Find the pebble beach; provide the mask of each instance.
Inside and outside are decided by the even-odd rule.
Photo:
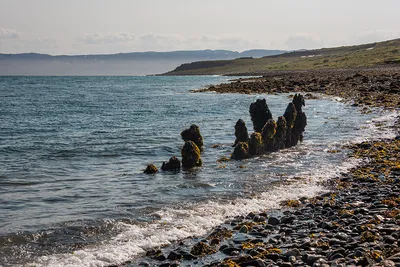
[[[281,203],[281,208],[260,213],[250,213],[227,221],[204,236],[185,240],[169,246],[147,251],[146,256],[136,261],[126,262],[126,266],[315,266],[400,266],[400,149],[399,118],[393,127],[397,132],[397,138],[359,143],[350,147],[349,158],[361,159],[361,164],[336,178],[323,182],[327,191],[313,198],[289,199]],[[271,94],[283,92],[302,92],[308,97],[313,97],[313,93],[320,93],[338,96],[351,105],[359,106],[366,112],[371,108],[378,108],[398,110],[400,105],[400,67],[369,69],[267,73],[261,77],[236,80],[229,83],[211,87],[201,90],[222,93]]]

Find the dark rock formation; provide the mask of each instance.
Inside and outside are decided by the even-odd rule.
[[[186,141],[181,151],[182,157],[182,167],[188,169],[198,166],[202,166],[202,161],[200,157],[200,150],[196,144],[192,141]]]
[[[158,170],[156,166],[152,164],[149,164],[145,170],[144,171],[145,174],[153,174],[158,172]]]
[[[254,131],[259,132],[261,132],[263,127],[268,120],[272,119],[272,115],[268,107],[265,99],[257,99],[256,102],[252,103],[249,110],[253,124]]]
[[[239,142],[236,146],[232,155],[231,158],[236,160],[240,160],[245,159],[249,157],[249,146],[247,142]]]
[[[305,103],[303,95],[299,94],[295,94],[293,99],[292,102],[294,104],[297,111],[297,112],[301,112],[302,110],[302,106],[305,106]]]
[[[285,148],[286,137],[287,125],[286,120],[284,116],[280,116],[279,118],[278,116],[277,124],[276,133],[274,137],[274,142],[273,151],[276,151]]]
[[[293,146],[297,145],[298,141],[300,141],[300,143],[303,139],[303,135],[305,128],[307,124],[307,118],[304,112],[299,112],[297,118],[292,133],[293,134],[292,139],[292,144]]]
[[[168,162],[163,162],[161,169],[161,170],[166,171],[179,171],[181,167],[181,163],[178,158],[177,158],[174,156],[170,158]]]
[[[273,120],[265,100],[266,99],[258,100],[250,105],[250,114],[254,125],[255,133],[251,134],[250,139],[246,142],[248,133],[244,123],[241,119],[236,123],[235,130],[235,135],[236,137],[235,144],[241,144],[239,148],[237,145],[231,157],[233,159],[240,160],[255,155],[259,155],[263,153],[277,151],[286,147],[290,147],[294,146],[300,141],[302,141],[303,133],[307,123],[306,116],[302,109],[305,104],[304,97],[300,94],[295,94],[292,101],[286,108],[284,115],[279,117],[277,123]],[[261,128],[261,123],[263,124]]]
[[[200,149],[202,149],[203,145],[203,137],[201,136],[199,127],[196,125],[194,124],[190,126],[190,128],[185,130],[181,132],[181,136],[182,138],[185,142],[189,141],[193,141],[197,146]]]
[[[290,145],[293,146],[297,145],[298,142],[303,140],[303,133],[307,124],[307,118],[305,114],[302,110],[302,106],[305,106],[304,97],[300,94],[296,94],[292,102],[295,106],[297,114],[293,128],[291,134],[292,135],[290,139]]]
[[[241,119],[239,119],[236,124],[235,127],[235,134],[236,138],[235,142],[233,146],[235,146],[240,142],[248,142],[249,138],[249,136],[247,128],[245,122]]]
[[[248,141],[249,153],[251,155],[259,155],[263,153],[264,152],[263,139],[260,133],[256,132],[255,132],[251,134],[249,142]]]
[[[291,138],[292,140],[292,131],[296,121],[297,113],[295,105],[293,103],[289,103],[285,111],[284,115],[283,115],[285,119],[287,124],[286,135],[285,147],[290,147],[292,143]]]
[[[261,133],[264,145],[264,149],[266,152],[271,151],[273,151],[274,141],[274,137],[276,133],[277,125],[273,119],[271,119],[267,121],[267,122],[264,126]]]

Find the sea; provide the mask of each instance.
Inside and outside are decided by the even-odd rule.
[[[235,77],[211,76],[63,77],[17,77],[0,77],[0,266],[105,266],[139,260],[147,250],[205,234],[214,227],[236,216],[278,208],[282,200],[313,196],[326,190],[320,183],[348,171],[361,162],[348,156],[347,145],[363,141],[395,137],[395,132],[392,126],[398,114],[376,108],[365,112],[339,98],[317,94],[317,99],[307,100],[304,109],[308,119],[303,142],[295,147],[241,161],[219,161],[225,157],[229,158],[233,150],[235,122],[239,119],[244,119],[250,132],[253,128],[249,113],[250,104],[260,98],[265,98],[274,117],[282,116],[292,94],[255,95],[203,93],[191,91],[227,81]],[[180,151],[184,143],[179,133],[193,124],[198,125],[204,140],[203,167],[177,172],[159,172],[150,176],[143,173],[148,163],[159,167],[172,156],[180,157]]]

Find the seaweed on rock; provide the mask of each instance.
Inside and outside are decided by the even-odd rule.
[[[190,126],[190,128],[185,130],[181,132],[181,136],[182,138],[185,142],[189,141],[193,141],[197,146],[200,149],[202,149],[203,145],[203,137],[201,136],[199,127],[196,125],[194,124]]]
[[[236,146],[239,142],[248,142],[249,138],[249,136],[247,128],[245,122],[241,119],[239,119],[236,124],[235,127],[235,135],[236,139],[234,145],[232,146]]]
[[[245,159],[249,157],[249,146],[247,142],[240,142],[235,146],[234,151],[231,157],[232,159],[239,160]]]
[[[262,137],[264,145],[264,149],[267,153],[268,152],[273,150],[274,143],[274,139],[276,132],[277,126],[276,122],[272,119],[271,119],[267,121],[262,130]]]
[[[274,140],[273,152],[278,150],[286,148],[285,147],[286,136],[287,126],[286,120],[284,116],[280,116],[279,118],[278,116],[276,132]]]
[[[259,155],[263,153],[264,151],[263,139],[260,133],[256,132],[255,132],[251,134],[250,139],[248,143],[249,150],[249,155]]]
[[[153,174],[158,172],[158,171],[157,167],[153,164],[149,164],[144,171],[145,174]]]
[[[188,169],[202,165],[202,161],[200,157],[200,150],[196,144],[192,141],[186,141],[181,151],[182,157],[182,167],[186,169]]]

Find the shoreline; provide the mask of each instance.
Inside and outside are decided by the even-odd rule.
[[[400,197],[400,141],[398,136],[392,140],[365,142],[350,147],[353,152],[349,157],[363,158],[363,163],[337,178],[325,181],[324,186],[330,191],[309,199],[305,198],[287,200],[280,209],[257,214],[251,213],[246,216],[237,217],[216,228],[206,236],[189,239],[164,248],[148,251],[145,256],[123,265],[135,266],[287,266],[400,266]],[[381,107],[387,109],[398,109],[400,104],[400,68],[392,69],[360,69],[335,72],[326,72],[312,71],[242,79],[229,83],[195,91],[198,92],[274,94],[304,92],[325,94],[338,96],[355,106],[363,106],[365,111],[372,107]],[[400,117],[394,126],[399,134]]]
[[[236,79],[231,82],[196,90],[191,92],[241,93],[239,94],[263,94],[292,93],[306,93],[306,99],[312,97],[312,93],[320,93],[340,97],[350,102],[355,106],[393,108],[400,108],[400,67],[393,67],[391,68],[369,68],[349,69],[327,70],[316,70],[285,72],[272,72],[260,74],[263,77],[253,77]]]

